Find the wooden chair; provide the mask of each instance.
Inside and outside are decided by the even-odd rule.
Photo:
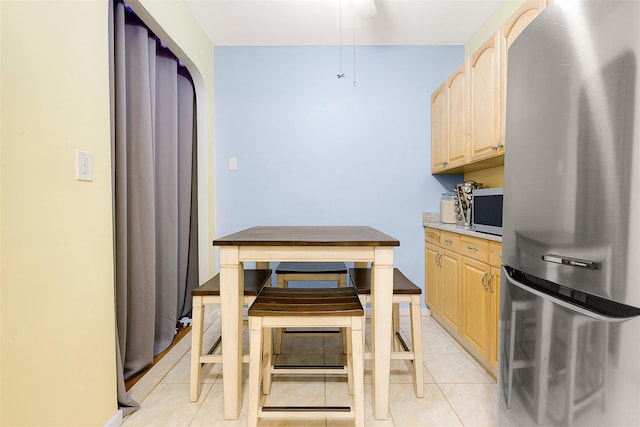
[[[364,311],[355,289],[351,287],[339,288],[276,288],[272,287],[263,289],[248,310],[250,339],[248,426],[256,426],[260,418],[353,418],[357,427],[364,427],[364,363],[363,344]],[[297,327],[313,328],[336,327],[346,328],[349,337],[347,349],[347,373],[349,380],[349,392],[353,394],[353,401],[351,406],[309,406],[305,407],[283,406],[270,407],[264,405],[264,398],[261,394],[269,394],[271,386],[272,354],[271,329]],[[298,372],[287,368],[287,375],[301,373],[307,375],[312,373],[327,374],[326,369],[314,370],[306,368]]]
[[[217,273],[213,278],[192,291],[193,306],[192,311],[192,332],[190,388],[190,401],[194,402],[198,400],[200,391],[201,371],[202,365],[206,363],[222,363],[222,354],[213,354],[221,344],[221,336],[217,339],[211,348],[206,354],[202,354],[202,350],[204,315],[204,304],[220,304],[220,277]],[[270,286],[272,270],[268,269],[257,269],[255,270],[244,270],[244,304],[251,305],[263,287]],[[248,364],[248,355],[243,355],[243,362]]]
[[[287,288],[290,281],[325,282],[336,282],[338,287],[347,287],[347,268],[344,262],[282,262],[275,268],[276,278],[276,286],[282,288]],[[292,336],[300,336],[309,335],[310,331],[286,331],[283,329],[277,329],[275,336],[275,354],[281,354],[283,334],[285,333]],[[311,332],[314,333],[331,333],[326,331]],[[343,345],[346,344],[343,334]],[[337,329],[334,333],[340,333]]]
[[[398,269],[394,267],[393,276],[393,294],[392,298],[393,306],[392,313],[394,344],[394,350],[391,355],[391,359],[401,359],[413,361],[413,373],[414,391],[417,397],[422,398],[424,394],[421,316],[421,288],[414,284]],[[371,302],[371,268],[354,268],[348,270],[352,286],[356,288],[363,305]],[[408,303],[410,308],[410,316],[412,348],[407,345],[400,333],[399,308],[399,303]],[[365,352],[365,359],[371,359],[371,353]]]

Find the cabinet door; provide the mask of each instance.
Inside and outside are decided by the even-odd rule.
[[[448,106],[448,136],[447,159],[447,168],[459,167],[467,164],[468,154],[468,136],[467,115],[468,105],[467,94],[468,88],[466,74],[466,64],[463,63],[447,80]]]
[[[484,359],[489,360],[489,350],[491,329],[489,325],[490,319],[490,304],[488,287],[487,283],[490,273],[489,265],[466,257],[461,257],[461,281],[463,292],[463,312],[462,335],[469,345],[475,349]]]
[[[460,260],[460,255],[454,252],[442,249],[441,263],[442,267],[441,286],[442,294],[441,317],[456,331],[458,331],[460,319],[461,303],[459,282]]]
[[[439,287],[441,271],[440,264],[440,257],[439,248],[431,244],[427,243],[425,246],[425,303],[429,308],[431,310],[437,314],[440,314],[439,295]]]
[[[500,77],[499,32],[485,42],[470,58],[468,70],[469,87],[470,153],[470,161],[474,162],[502,154],[503,143],[501,138],[500,125]]]
[[[431,105],[431,112],[432,116],[431,125],[431,145],[432,149],[431,156],[431,161],[432,173],[442,172],[447,167],[446,155],[448,132],[447,98],[446,81],[432,94]]]
[[[502,59],[501,70],[501,78],[500,82],[501,90],[501,127],[503,145],[505,141],[504,135],[506,124],[507,77],[508,67],[508,50],[517,38],[534,19],[546,6],[546,0],[526,0],[522,6],[502,25],[500,31]]]
[[[489,361],[494,368],[497,368],[498,364],[498,333],[499,321],[500,283],[501,269],[493,266],[490,269],[489,287],[490,299],[490,319],[489,326],[491,330],[490,337],[490,344]]]

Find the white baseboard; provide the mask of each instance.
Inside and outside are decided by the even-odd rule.
[[[123,412],[122,410],[118,410],[112,417],[111,419],[107,421],[104,425],[104,427],[120,427],[122,423],[123,419]]]

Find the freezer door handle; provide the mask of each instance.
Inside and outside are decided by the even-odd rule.
[[[598,310],[596,307],[588,308],[566,300],[525,283],[513,277],[517,271],[507,266],[503,266],[502,271],[503,275],[509,283],[527,292],[581,314],[594,319],[611,323],[623,322],[630,319],[640,316],[640,309],[612,301],[607,301],[608,306],[607,311],[614,311],[620,315],[613,316]]]

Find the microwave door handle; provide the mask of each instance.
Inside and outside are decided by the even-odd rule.
[[[597,320],[612,323],[619,323],[628,320],[637,316],[637,315],[626,317],[613,317],[594,311],[588,310],[582,307],[563,300],[549,294],[540,291],[531,287],[526,284],[512,278],[503,265],[502,270],[502,277],[504,277],[513,285],[527,292],[535,295],[539,297],[578,313]]]

